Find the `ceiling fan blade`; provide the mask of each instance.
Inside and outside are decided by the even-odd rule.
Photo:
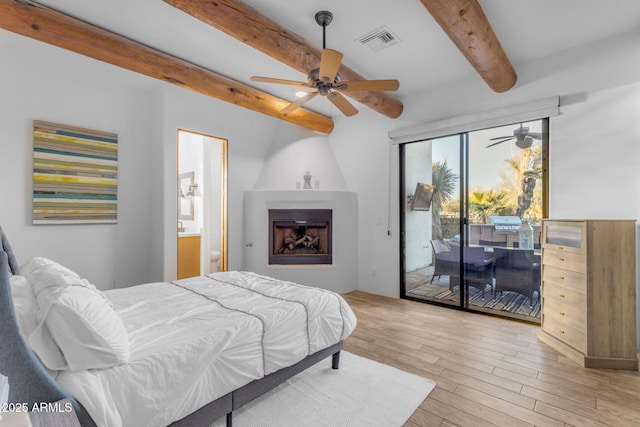
[[[291,103],[287,106],[280,110],[280,113],[285,114],[289,113],[295,110],[301,106],[315,97],[319,93],[315,92],[311,92],[295,101]]]
[[[502,143],[505,142],[509,141],[509,140],[513,138],[507,138],[509,139],[505,139],[494,143],[486,146],[485,148],[488,148]]]
[[[502,139],[510,139],[515,137],[512,136],[503,136],[499,137],[495,137],[490,139],[490,141]]]
[[[542,133],[530,132],[529,131],[528,135],[535,139],[541,140],[542,138]]]
[[[343,96],[337,92],[333,92],[329,94],[328,93],[327,97],[346,117],[352,116],[358,113],[358,110]]]
[[[319,70],[319,78],[327,83],[330,83],[334,81],[340,67],[343,56],[343,54],[337,51],[330,49],[323,49],[321,56],[321,60]]]
[[[342,92],[355,91],[394,91],[399,88],[399,84],[398,80],[363,80],[361,81],[352,81],[340,82],[337,87],[333,88]]]
[[[281,79],[266,77],[256,76],[252,76],[250,81],[260,82],[280,84],[286,85],[295,86],[300,88],[300,90],[307,91],[311,91],[316,89],[315,87],[311,86],[306,82],[297,81],[291,80]]]

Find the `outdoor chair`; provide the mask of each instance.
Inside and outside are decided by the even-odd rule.
[[[475,288],[482,293],[482,299],[484,300],[487,285],[492,286],[493,280],[493,272],[494,264],[493,257],[481,247],[463,247],[464,263],[464,284]],[[453,292],[454,287],[460,285],[460,252],[459,247],[451,249],[450,255],[448,260],[443,262],[444,267],[450,277],[449,288]]]
[[[533,250],[514,249],[494,248],[494,252],[495,266],[494,271],[495,283],[493,297],[495,300],[497,292],[510,291],[519,293],[528,297],[530,302],[530,307],[534,306],[534,294],[538,292],[538,298],[540,298],[540,265],[535,255]]]
[[[430,240],[433,255],[434,271],[430,281],[431,284],[437,275],[439,279],[443,275],[449,275],[448,267],[444,261],[448,260],[450,253],[450,248],[443,242],[439,240]]]

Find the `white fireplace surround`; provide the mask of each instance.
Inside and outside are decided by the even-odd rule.
[[[357,193],[347,191],[305,190],[252,190],[244,193],[244,230],[243,269],[276,278],[322,288],[341,293],[355,290],[357,285]],[[269,249],[269,222],[268,213],[269,209],[331,209],[333,217],[332,224],[333,262],[329,265],[269,265],[268,259]]]

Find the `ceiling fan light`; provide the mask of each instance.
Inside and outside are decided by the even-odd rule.
[[[524,149],[531,147],[533,143],[533,138],[528,135],[521,139],[519,138],[516,139],[516,144],[519,148]]]
[[[295,87],[292,91],[298,99],[279,110],[282,115],[290,113],[318,95],[328,98],[345,116],[351,116],[359,112],[339,91],[360,92],[397,90],[399,85],[398,80],[358,80],[342,82],[342,77],[339,72],[342,65],[343,54],[336,50],[326,48],[326,26],[331,22],[333,15],[327,11],[321,11],[316,14],[316,22],[323,27],[323,47],[320,57],[319,67],[310,70],[307,76],[307,83],[290,80],[255,76],[250,78],[254,81],[289,85]],[[360,100],[359,96],[352,95],[356,100]],[[393,36],[388,36],[393,40]]]

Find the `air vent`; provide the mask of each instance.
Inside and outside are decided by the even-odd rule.
[[[367,48],[370,52],[375,53],[394,45],[401,41],[390,29],[385,26],[383,26],[357,39],[357,41]]]

